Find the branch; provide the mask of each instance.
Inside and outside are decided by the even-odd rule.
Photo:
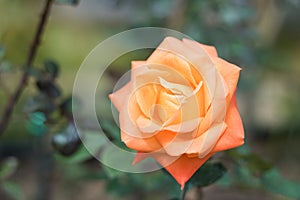
[[[53,0],[46,0],[46,2],[37,28],[35,34],[33,41],[28,53],[25,65],[25,69],[23,73],[22,77],[14,93],[10,96],[6,105],[4,109],[0,123],[0,136],[5,131],[7,127],[15,106],[27,84],[29,76],[29,70],[31,67],[36,56],[37,50],[39,46],[41,37],[47,21],[48,17],[50,13],[51,7]]]

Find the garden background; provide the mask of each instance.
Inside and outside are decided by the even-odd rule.
[[[71,98],[73,83],[80,65],[92,49],[103,40],[115,34],[132,28],[153,26],[174,29],[190,36],[199,42],[215,46],[220,56],[242,68],[237,94],[238,103],[245,128],[246,144],[237,150],[219,154],[218,159],[227,167],[227,173],[215,183],[202,189],[201,196],[204,199],[270,199],[287,200],[300,198],[300,153],[299,149],[300,135],[300,36],[300,0],[230,0],[226,1],[218,0],[171,0],[80,0],[58,0],[53,6],[35,59],[29,72],[29,81],[17,104],[6,129],[0,137],[0,199],[74,200],[115,199],[170,199],[178,196],[179,186],[161,171],[147,174],[129,174],[117,172],[103,165],[89,155],[78,140],[72,121]],[[15,90],[24,70],[24,66],[45,1],[41,0],[0,0],[0,114],[5,110],[8,99]],[[118,141],[118,129],[114,127],[107,95],[111,92],[114,84],[130,67],[130,61],[145,59],[150,55],[151,50],[139,50],[124,55],[112,63],[99,83],[98,97],[96,106],[106,133],[114,140]],[[201,198],[197,189],[188,191],[187,199]]]

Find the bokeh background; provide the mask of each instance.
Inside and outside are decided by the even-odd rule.
[[[52,121],[37,108],[41,104],[49,106],[41,88],[37,87],[36,76],[33,75],[14,112],[8,128],[0,138],[1,187],[0,192],[0,199],[30,199],[47,200],[84,199],[88,200],[101,199],[166,199],[176,196],[177,186],[159,172],[143,175],[130,175],[119,173],[107,168],[91,158],[87,154],[77,142],[71,142],[75,150],[65,150],[64,142],[72,130],[71,117],[68,108],[74,80],[78,69],[86,56],[97,44],[110,36],[132,28],[149,26],[164,27],[180,31],[205,44],[214,45],[221,57],[240,66],[242,70],[237,93],[238,101],[246,132],[246,145],[237,152],[244,155],[251,151],[260,157],[250,162],[241,161],[240,169],[225,159],[225,163],[229,163],[228,173],[233,176],[226,176],[215,185],[203,188],[203,199],[299,199],[300,182],[300,153],[299,149],[300,135],[300,11],[300,0],[206,0],[202,1],[192,0],[81,0],[77,5],[59,4],[54,5],[33,67],[38,70],[42,70],[46,59],[49,65],[59,65],[59,75],[55,79],[54,97],[51,106],[56,107],[50,112]],[[40,15],[44,0],[0,0],[0,111],[2,111],[9,96],[14,90],[21,76],[23,67]],[[131,60],[139,60],[147,58],[152,51],[142,50],[124,55],[115,61],[107,70],[100,82],[98,109],[103,121],[111,121],[111,116],[107,95],[118,78],[129,69]],[[265,185],[262,176],[267,164],[276,169],[271,180],[280,186]],[[190,199],[195,199],[196,190],[188,193]],[[250,165],[259,168],[258,173],[252,173]],[[108,123],[107,130],[115,129]]]

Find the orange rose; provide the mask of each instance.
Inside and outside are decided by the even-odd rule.
[[[179,40],[168,36],[146,61],[132,61],[131,81],[117,91],[110,95],[111,100],[119,112],[119,116],[122,141],[130,148],[138,151],[134,163],[138,162],[143,159],[150,156],[160,163],[177,181],[183,189],[185,184],[203,163],[215,153],[221,151],[239,146],[244,143],[244,134],[242,122],[236,104],[235,92],[240,72],[240,68],[219,58],[214,47],[204,45],[188,39]]]

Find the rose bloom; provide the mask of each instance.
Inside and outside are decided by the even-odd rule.
[[[137,151],[134,164],[147,157],[152,157],[164,167],[176,180],[183,188],[185,184],[191,177],[214,153],[239,146],[244,143],[244,130],[236,102],[235,92],[240,72],[240,68],[218,57],[217,53],[215,48],[187,39],[179,40],[172,37],[167,37],[163,41],[146,61],[132,61],[131,80],[123,87],[109,96],[111,100],[119,112],[119,117],[121,132],[121,139],[129,148]]]

